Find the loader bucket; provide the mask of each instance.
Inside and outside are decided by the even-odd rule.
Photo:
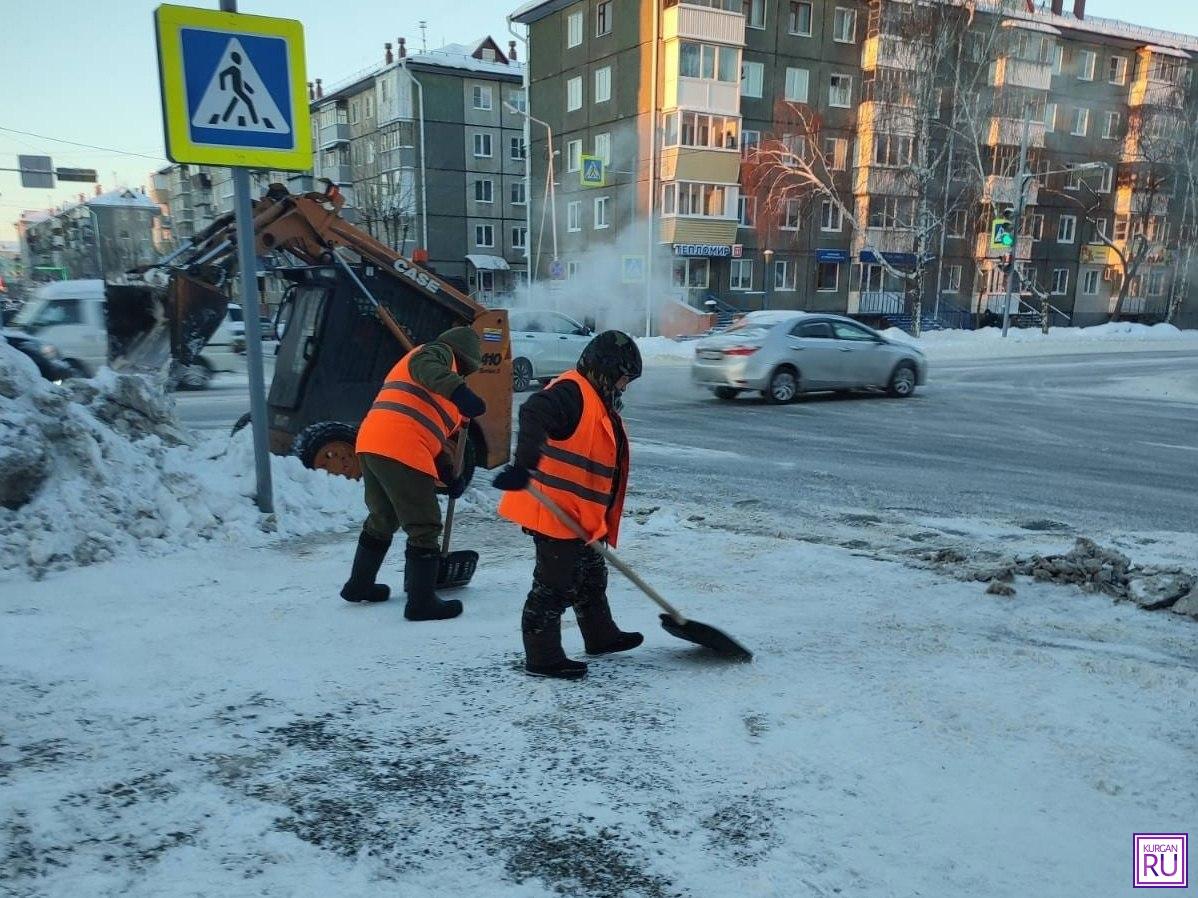
[[[146,283],[106,285],[109,362],[114,369],[147,372],[162,370],[172,358],[182,366],[190,366],[219,326],[226,313],[228,300],[222,291],[180,272],[175,272],[166,289]]]
[[[189,366],[197,359],[204,347],[216,332],[227,313],[229,299],[222,290],[206,282],[180,272],[172,276],[168,290],[166,306],[170,323],[170,342],[172,355],[182,366]]]

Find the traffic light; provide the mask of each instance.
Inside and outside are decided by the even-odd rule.
[[[1006,218],[995,218],[992,222],[992,247],[1000,249],[1010,249],[1014,244],[1014,236],[1012,228],[1012,222]]]

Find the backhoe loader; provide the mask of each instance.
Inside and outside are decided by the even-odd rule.
[[[389,370],[407,350],[454,326],[473,326],[483,347],[482,368],[468,379],[472,389],[486,400],[488,412],[470,424],[465,474],[471,475],[476,464],[490,469],[507,462],[510,452],[512,377],[507,311],[482,307],[431,271],[392,250],[339,216],[344,199],[333,185],[323,193],[290,194],[282,184],[274,184],[253,208],[256,255],[285,260],[274,272],[289,283],[276,322],[280,340],[267,400],[270,449],[277,454],[296,454],[305,465],[352,477],[360,474],[353,448],[358,427]],[[236,228],[231,214],[218,220],[160,262],[130,272],[123,283],[106,285],[110,364],[114,369],[147,373],[162,371],[167,364],[190,365],[224,318],[237,265]]]

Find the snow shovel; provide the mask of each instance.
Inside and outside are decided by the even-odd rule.
[[[470,550],[449,551],[456,500],[451,496],[448,501],[444,526],[440,560],[436,588],[447,589],[459,588],[468,585],[476,570],[479,559],[478,553]],[[459,436],[455,450],[454,467],[455,474],[462,471],[467,441],[464,428]]]
[[[544,506],[579,539],[588,544],[666,612],[660,615],[663,630],[676,637],[706,647],[727,658],[740,661],[750,661],[753,653],[722,631],[709,625],[686,618],[630,567],[616,556],[614,552],[602,543],[593,542],[577,523],[551,499],[531,483],[526,488],[533,497]]]

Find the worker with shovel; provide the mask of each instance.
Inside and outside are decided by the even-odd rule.
[[[443,600],[434,592],[441,563],[441,513],[436,494],[436,480],[441,479],[453,499],[459,497],[466,487],[460,471],[455,470],[451,438],[464,429],[468,419],[483,415],[486,403],[465,384],[465,377],[480,369],[481,345],[477,333],[469,327],[456,327],[442,333],[435,342],[413,348],[392,368],[360,428],[356,448],[362,472],[368,514],[361,533],[350,577],[340,594],[348,602],[382,602],[390,596],[389,588],[375,581],[395,532],[402,526],[407,536],[405,571],[406,618],[410,620],[441,620],[455,617],[463,611],[460,600]]]
[[[606,594],[608,574],[603,556],[587,544],[600,541],[616,545],[629,471],[628,439],[619,414],[625,388],[642,373],[641,355],[633,339],[620,331],[606,331],[596,336],[583,351],[576,368],[555,379],[546,390],[529,398],[521,408],[514,464],[501,471],[492,482],[505,493],[499,505],[499,515],[520,525],[534,537],[536,556],[532,587],[523,609],[522,629],[527,671],[534,675],[567,679],[582,678],[588,665],[567,658],[561,643],[560,618],[567,607],[573,606],[589,656],[630,650],[642,644],[643,634],[621,631],[614,623]],[[582,540],[527,489],[531,482],[567,513],[589,539]]]

